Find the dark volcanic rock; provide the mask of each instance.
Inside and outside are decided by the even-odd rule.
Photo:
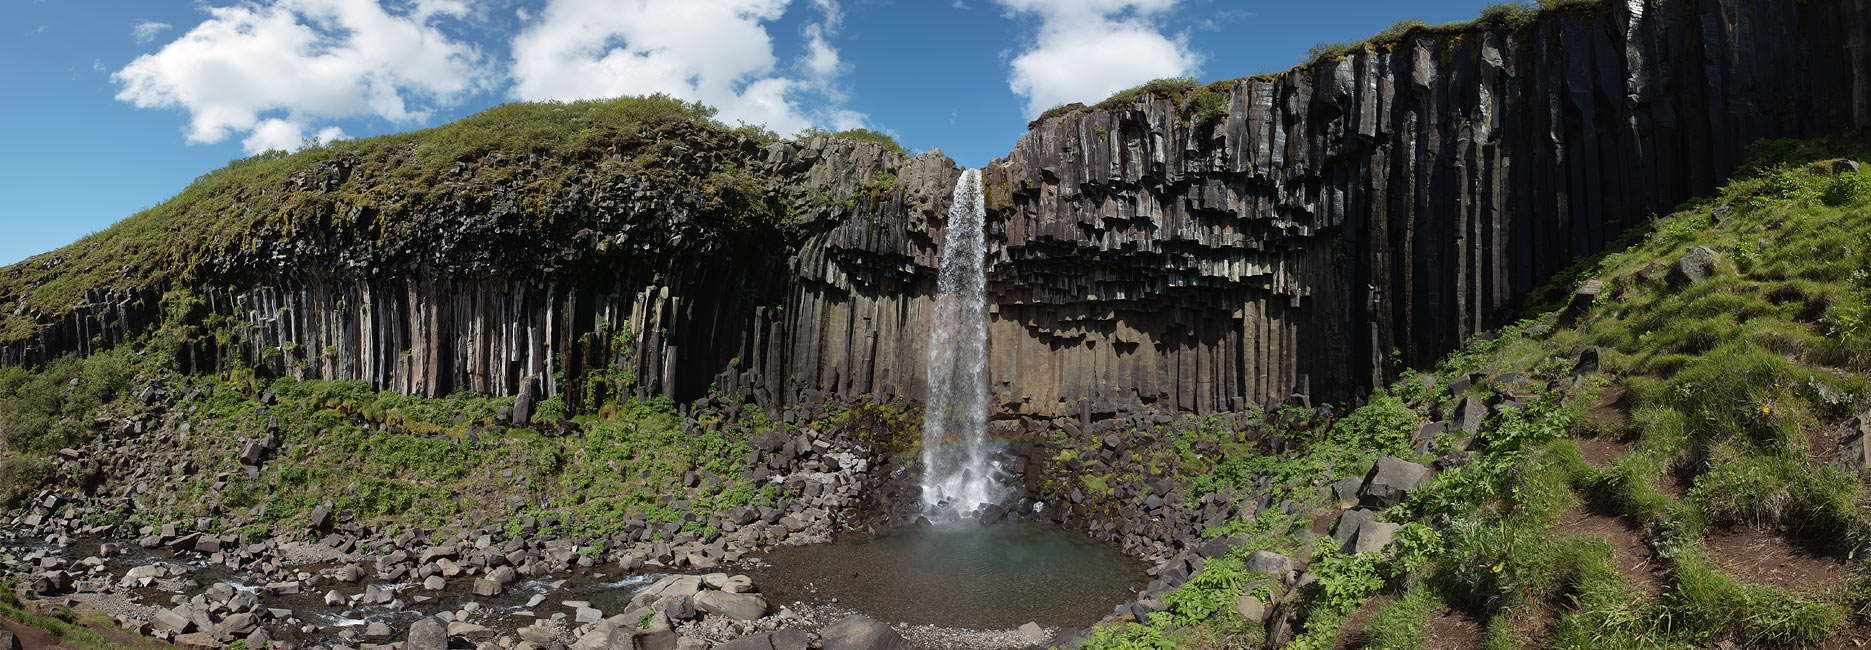
[[[1517,319],[1525,292],[1634,225],[1717,186],[1758,138],[1831,135],[1871,121],[1871,0],[1644,1],[1598,3],[1546,14],[1537,25],[1412,34],[1393,45],[1266,76],[1224,82],[1209,108],[1150,94],[1109,110],[1075,110],[1040,121],[983,175],[989,212],[990,372],[1006,410],[1096,421],[1149,406],[1197,413],[1338,398],[1389,379],[1391,350],[1408,350],[1410,363],[1434,359],[1475,333]],[[458,391],[611,400],[582,375],[610,370],[635,376],[637,396],[667,395],[686,402],[715,388],[780,411],[813,390],[841,396],[921,396],[936,269],[957,168],[937,151],[912,159],[879,145],[821,137],[769,145],[676,125],[656,134],[673,152],[657,160],[658,177],[592,164],[555,177],[550,163],[518,156],[465,159],[430,198],[396,215],[398,229],[422,235],[385,244],[356,226],[321,225],[305,232],[253,231],[241,247],[199,252],[208,280],[192,297],[244,333],[239,347],[193,340],[176,357],[186,370],[205,371],[244,362],[265,373],[362,380],[388,390],[439,396]],[[33,363],[122,341],[163,319],[165,287],[92,287],[61,313],[20,313],[34,331],[0,345],[0,363]],[[328,205],[345,185],[372,182],[360,161],[338,155],[288,180],[303,205]],[[745,169],[759,189],[741,206],[693,191],[717,174]],[[344,225],[388,217],[365,213],[318,221]],[[538,197],[514,187],[561,187]]]

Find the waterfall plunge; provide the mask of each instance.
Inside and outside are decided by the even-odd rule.
[[[984,210],[980,170],[966,170],[956,184],[940,261],[936,307],[930,327],[927,370],[928,395],[925,401],[923,445],[924,471],[921,486],[924,513],[934,520],[966,516],[986,505],[998,502],[1004,494],[998,470],[988,459],[986,435],[988,384],[986,363],[987,315],[985,300]]]

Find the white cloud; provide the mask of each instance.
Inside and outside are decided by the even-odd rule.
[[[189,142],[212,143],[246,132],[243,143],[250,152],[273,148],[296,148],[315,122],[373,116],[405,124],[427,119],[434,107],[450,105],[485,82],[479,54],[472,46],[453,40],[416,16],[452,15],[456,2],[419,1],[414,13],[400,15],[387,12],[376,0],[279,0],[268,4],[250,4],[208,9],[209,19],[153,54],[143,54],[111,77],[121,86],[116,98],[142,108],[180,108],[190,113]],[[327,127],[318,131],[322,136],[340,132]]]
[[[1010,60],[1009,88],[1026,99],[1026,111],[1029,119],[1053,106],[1074,102],[1096,102],[1114,93],[1153,79],[1191,75],[1198,69],[1202,59],[1188,48],[1186,35],[1166,36],[1156,25],[1155,18],[1173,7],[1178,0],[997,0],[1013,14],[1036,13],[1041,24],[1032,45]]]
[[[811,125],[862,124],[864,116],[845,109],[832,81],[846,69],[828,40],[843,18],[834,0],[811,0],[823,19],[806,27],[806,52],[796,64],[804,79],[782,74],[766,24],[782,17],[791,0],[550,0],[533,23],[511,41],[513,94],[523,100],[574,100],[660,92],[714,106],[723,121],[762,124],[785,135]]]
[[[172,28],[170,24],[161,22],[149,21],[140,21],[134,25],[132,32],[137,43],[142,44],[151,42],[158,34]]]
[[[303,125],[277,118],[269,118],[258,123],[243,141],[243,147],[250,152],[257,152],[275,149],[289,151],[297,150],[307,145],[322,145],[346,137],[341,128],[333,126],[323,128],[310,138],[305,138]]]

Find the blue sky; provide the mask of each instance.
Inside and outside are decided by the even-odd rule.
[[[1062,102],[1095,100],[1153,78],[1191,74],[1206,82],[1286,69],[1314,42],[1355,40],[1408,17],[1436,23],[1473,18],[1480,0],[1281,2],[1254,0],[524,0],[6,0],[0,4],[0,87],[9,88],[0,116],[13,127],[0,133],[0,265],[54,249],[173,195],[198,176],[254,152],[330,137],[361,137],[433,126],[508,101],[600,97],[661,91],[717,106],[726,120],[764,123],[785,135],[809,125],[835,129],[862,126],[890,133],[914,151],[937,147],[966,166],[979,166],[1009,150],[1034,113]]]

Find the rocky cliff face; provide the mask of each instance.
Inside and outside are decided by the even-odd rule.
[[[1755,139],[1835,134],[1871,122],[1871,0],[1626,0],[1550,14],[1528,27],[1417,35],[1377,50],[1227,87],[1220,118],[1206,119],[1171,99],[1146,95],[1122,110],[1080,110],[1037,123],[1008,156],[988,166],[992,387],[1004,414],[1092,418],[1156,408],[1204,413],[1279,402],[1297,393],[1335,400],[1385,379],[1393,349],[1416,361],[1435,357],[1474,332],[1509,322],[1530,288],[1650,215],[1716,186]],[[540,161],[508,160],[517,176],[422,207],[412,240],[345,234],[371,215],[331,214],[317,239],[256,232],[254,247],[213,252],[214,286],[123,291],[100,286],[69,311],[33,315],[34,328],[0,349],[0,361],[19,363],[121,341],[167,319],[197,323],[178,353],[188,367],[213,368],[238,360],[285,375],[363,380],[407,392],[567,393],[574,402],[615,397],[620,390],[688,399],[713,389],[780,406],[825,395],[920,396],[934,278],[950,190],[960,171],[937,151],[911,160],[877,145],[823,138],[765,146],[672,138],[675,175],[648,175],[599,161],[543,194],[526,176]],[[713,184],[722,168],[752,170],[754,205],[683,187]],[[340,159],[294,178],[309,193],[358,182]],[[780,212],[779,222],[739,223],[737,213]]]

